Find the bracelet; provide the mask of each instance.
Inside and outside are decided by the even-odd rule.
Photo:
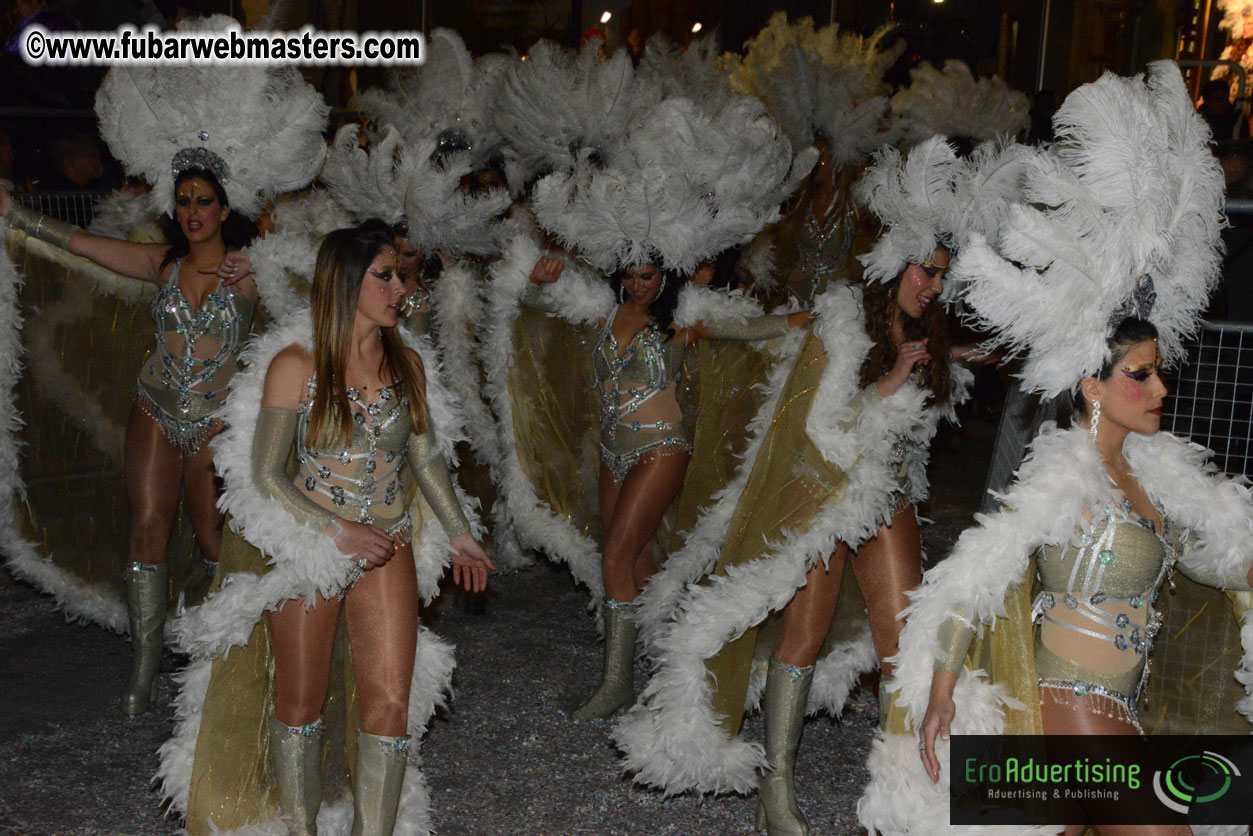
[[[15,205],[9,214],[10,225],[13,229],[25,232],[31,237],[44,241],[60,248],[68,250],[70,238],[81,229],[72,224],[52,218],[20,205]]]

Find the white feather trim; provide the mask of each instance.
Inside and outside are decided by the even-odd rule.
[[[554,559],[566,563],[577,581],[587,586],[597,608],[604,594],[600,550],[596,543],[574,527],[567,518],[556,513],[537,496],[518,458],[508,377],[513,351],[513,329],[520,305],[520,297],[529,285],[530,272],[543,253],[536,242],[521,234],[507,242],[502,258],[491,267],[492,281],[486,286],[487,300],[481,359],[487,376],[486,390],[499,422],[500,455],[499,482],[500,493],[495,506],[501,514],[496,523],[497,531],[512,526],[522,547],[540,549]],[[572,264],[566,264],[558,291],[546,289],[561,306],[563,317],[575,322],[595,321],[607,315],[612,308],[612,296],[606,283],[584,273]]]
[[[778,542],[764,544],[761,558],[733,568],[703,585],[682,585],[699,565],[712,566],[717,554],[687,555],[673,569],[682,579],[656,594],[669,598],[675,588],[684,589],[665,624],[650,627],[657,668],[638,704],[614,724],[613,738],[624,754],[624,766],[641,783],[661,788],[668,794],[694,790],[700,792],[746,792],[756,785],[757,771],[767,766],[761,746],[725,736],[712,709],[712,691],[704,664],[728,642],[785,605],[804,582],[807,569],[829,556],[840,540],[855,546],[876,533],[889,515],[888,498],[895,481],[888,463],[895,436],[915,436],[925,442],[934,430],[934,418],[923,418],[923,393],[910,383],[892,396],[867,404],[851,429],[813,418],[839,411],[849,420],[848,402],[858,393],[859,370],[870,343],[863,330],[859,291],[837,284],[817,299],[815,309],[822,314],[815,324],[829,360],[811,408],[806,432],[828,461],[843,463],[850,480],[839,502],[823,507],[805,531],[786,531]],[[824,698],[834,698],[850,667],[836,662]],[[726,512],[723,500],[733,489],[740,493],[747,477],[739,473],[713,509],[720,519]],[[721,548],[721,540],[711,543],[701,537],[692,548]],[[842,647],[843,656],[854,665],[860,653]],[[653,606],[656,618],[666,618],[665,603]]]

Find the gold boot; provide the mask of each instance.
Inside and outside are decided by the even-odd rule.
[[[351,836],[392,836],[407,762],[408,737],[385,737],[359,732],[356,766],[353,774],[354,794],[354,813]]]
[[[804,722],[806,707],[814,670],[813,665],[803,668],[786,665],[771,656],[763,703],[765,730],[765,752],[773,769],[762,778],[758,792],[757,829],[766,831],[769,836],[808,836],[807,822],[797,806],[794,779],[795,759]]]
[[[309,725],[297,727],[288,726],[270,715],[267,722],[270,739],[271,764],[274,774],[280,810],[287,824],[289,836],[317,836],[316,820],[322,797],[322,722],[320,718]]]
[[[605,638],[602,682],[590,699],[571,714],[573,720],[605,719],[634,704],[634,663],[637,627],[633,617],[634,606],[630,603],[607,599],[604,603],[603,619]]]
[[[147,712],[155,696],[156,678],[159,671],[163,649],[163,627],[165,622],[168,591],[168,568],[163,564],[152,565],[135,562],[125,572],[125,581],[132,653],[132,672],[121,696],[120,707],[122,714],[133,716]]]

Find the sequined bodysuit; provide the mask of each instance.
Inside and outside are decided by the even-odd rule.
[[[1122,717],[1139,728],[1135,706],[1149,670],[1148,660],[1162,617],[1153,609],[1162,583],[1173,574],[1181,546],[1178,536],[1167,519],[1163,532],[1156,532],[1153,521],[1136,518],[1128,506],[1106,509],[1103,520],[1088,534],[1078,534],[1066,545],[1042,547],[1036,557],[1042,590],[1036,598],[1032,611],[1039,625],[1035,645],[1036,668],[1042,695],[1056,688],[1078,696],[1101,695],[1120,707]]]
[[[253,449],[253,477],[262,492],[278,498],[296,519],[321,531],[337,518],[373,525],[402,542],[410,542],[414,529],[406,507],[401,463],[407,460],[423,494],[450,539],[471,531],[463,512],[444,459],[440,454],[429,414],[422,435],[412,433],[409,398],[397,394],[397,384],[381,389],[376,400],[368,404],[354,388],[347,391],[352,407],[352,439],[346,448],[328,451],[319,450],[310,445],[307,432],[317,383],[312,378],[307,381],[308,396],[295,411],[267,406],[260,410]],[[296,468],[294,475],[286,470],[287,459],[294,449]],[[350,583],[360,576],[357,571],[349,579]]]
[[[593,365],[600,398],[600,440],[601,458],[611,472],[616,482],[621,482],[644,454],[654,451],[659,455],[691,452],[693,448],[684,427],[676,393],[685,351],[681,343],[665,340],[660,332],[650,325],[636,335],[620,355],[620,347],[611,330],[619,308],[615,307],[598,336],[593,352]]]
[[[412,533],[411,524],[400,500],[401,483],[400,466],[407,452],[410,432],[409,400],[395,395],[396,383],[380,390],[376,401],[366,404],[356,389],[348,389],[347,394],[352,406],[353,427],[351,445],[339,451],[320,451],[308,445],[308,428],[316,387],[314,379],[307,380],[308,396],[297,411],[296,458],[299,465],[297,480],[306,493],[330,498],[333,512],[342,518],[378,526],[408,543]]]
[[[1162,617],[1153,610],[1161,584],[1172,576],[1183,544],[1180,534],[1166,520],[1163,532],[1157,532],[1152,521],[1136,517],[1124,500],[1118,507],[1105,508],[1089,533],[1078,532],[1065,544],[1041,547],[1037,552],[1037,569],[1042,588],[1033,605],[1033,617],[1038,625],[1034,647],[1035,662],[1041,696],[1074,705],[1072,696],[1083,698],[1078,708],[1118,718],[1140,729],[1136,705],[1149,669],[1148,660]],[[964,614],[957,613],[941,628],[940,643],[947,657],[937,662],[937,669],[959,672],[974,632]]]
[[[161,284],[150,308],[156,326],[155,347],[142,366],[132,394],[134,402],[159,425],[171,443],[178,447],[184,457],[195,455],[208,436],[217,413],[230,390],[230,381],[237,369],[238,357],[251,330],[256,305],[244,295],[218,284],[198,309],[193,309],[180,287],[178,279],[181,265],[180,261],[175,263],[167,281]]]
[[[793,288],[797,297],[806,302],[810,302],[825,289],[828,279],[841,272],[846,258],[851,248],[856,228],[856,212],[852,207],[842,208],[835,206],[833,201],[827,221],[820,224],[815,216],[812,207],[807,211],[797,239],[797,251],[796,268],[804,278],[804,284]]]

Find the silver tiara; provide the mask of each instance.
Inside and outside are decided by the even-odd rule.
[[[221,185],[225,185],[229,180],[229,170],[224,160],[217,154],[204,147],[182,148],[174,156],[171,162],[171,171],[176,179],[184,171],[195,169],[205,170],[213,174]]]

